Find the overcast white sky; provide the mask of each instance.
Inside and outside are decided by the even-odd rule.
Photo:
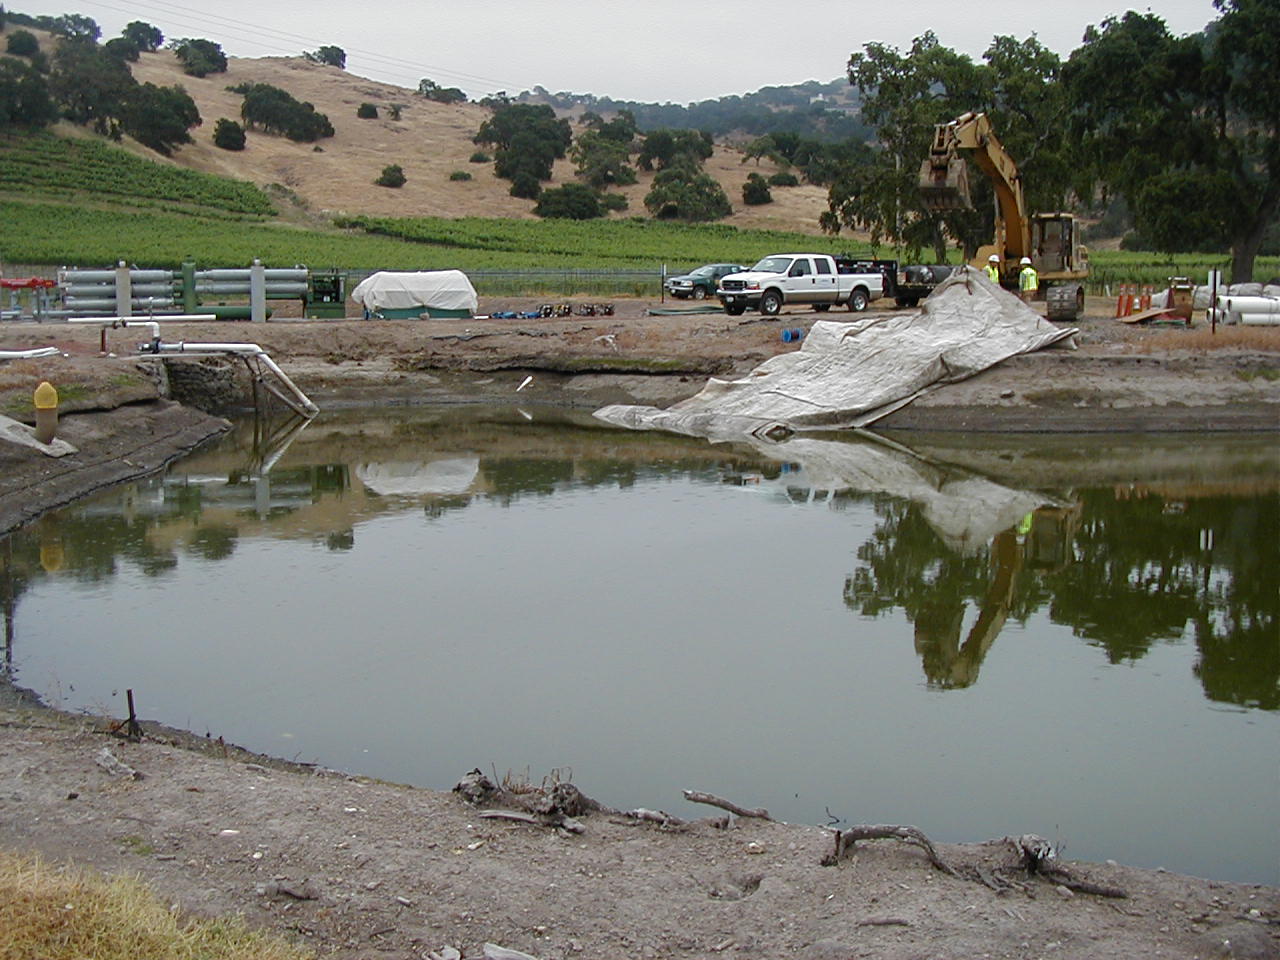
[[[873,40],[906,50],[915,37],[932,28],[943,44],[979,59],[994,35],[1035,36],[1064,57],[1080,44],[1085,27],[1131,8],[1161,16],[1174,34],[1195,33],[1217,16],[1210,0],[1165,0],[1127,5],[1121,0],[1079,0],[1047,3],[1036,0],[914,0],[867,3],[854,0],[735,0],[719,4],[684,0],[341,0],[220,0],[202,5],[192,0],[6,0],[6,9],[32,15],[78,13],[93,18],[102,28],[104,42],[134,19],[152,23],[169,39],[188,37],[217,41],[229,56],[295,55],[327,45],[342,47],[351,73],[412,88],[423,78],[459,88],[476,98],[502,90],[512,94],[535,87],[639,101],[687,103],[779,85],[843,77],[849,56]]]

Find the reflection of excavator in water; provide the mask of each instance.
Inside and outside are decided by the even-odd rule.
[[[1002,285],[1016,289],[1021,257],[1028,257],[1039,276],[1050,320],[1069,320],[1078,318],[1084,307],[1084,281],[1088,275],[1088,251],[1079,243],[1079,229],[1070,213],[1027,213],[1020,172],[995,135],[986,114],[969,112],[950,122],[937,125],[929,155],[922,165],[918,182],[926,208],[935,212],[972,208],[966,163],[961,151],[971,153],[975,162],[993,183],[998,206],[993,245],[981,247],[972,264],[981,269],[992,255],[999,258]]]
[[[993,538],[990,553],[990,580],[976,620],[962,644],[960,639],[966,604],[961,600],[919,613],[915,621],[915,650],[920,655],[929,686],[944,689],[965,688],[975,683],[985,656],[1002,629],[1012,607],[1021,573],[1024,568],[1051,572],[1063,569],[1074,560],[1073,542],[1082,514],[1081,503],[1065,506],[1041,506],[1031,513],[1015,528],[1001,532]]]

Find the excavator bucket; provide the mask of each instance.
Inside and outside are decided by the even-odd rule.
[[[954,155],[949,158],[926,159],[922,164],[919,177],[919,187],[924,206],[932,212],[973,209],[969,188],[967,166],[963,158]]]

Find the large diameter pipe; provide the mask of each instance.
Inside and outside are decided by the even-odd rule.
[[[1260,326],[1267,326],[1280,325],[1280,311],[1274,312],[1240,311],[1218,308],[1208,311],[1208,319],[1219,324],[1234,325],[1238,324]]]
[[[58,282],[108,283],[114,285],[117,275],[115,270],[58,270]],[[173,271],[161,270],[129,270],[131,282],[150,282],[171,281],[175,278]]]
[[[251,285],[248,280],[241,282],[197,280],[196,291],[203,295],[238,295],[247,296],[251,290]],[[265,286],[267,296],[290,297],[301,296],[307,294],[307,284],[302,282],[268,281]]]
[[[91,298],[69,297],[65,301],[67,306],[75,310],[94,311],[102,310],[117,311],[117,302],[115,298]],[[149,308],[173,308],[175,304],[172,297],[162,297],[160,298],[133,298],[129,304],[133,307],[145,310]]]
[[[1280,299],[1257,296],[1218,296],[1218,306],[1224,310],[1240,313],[1270,313],[1275,314],[1280,313]]]
[[[195,277],[198,282],[206,280],[219,281],[238,281],[248,284],[251,274],[251,267],[242,269],[213,269],[196,271]],[[309,271],[304,268],[272,268],[263,270],[264,279],[268,281],[307,281]]]
[[[76,282],[67,284],[62,288],[65,296],[110,296],[114,294],[114,285]],[[135,298],[139,297],[163,295],[172,296],[174,289],[172,283],[132,283],[132,293]]]

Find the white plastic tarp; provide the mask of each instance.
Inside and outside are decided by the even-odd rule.
[[[749,435],[764,437],[799,430],[862,427],[902,406],[931,389],[972,376],[1008,358],[1070,339],[1078,330],[1054,326],[1012,294],[989,281],[981,271],[966,267],[939,285],[918,312],[873,315],[854,322],[819,321],[813,325],[800,350],[770,358],[741,380],[728,381],[712,378],[698,394],[665,409],[614,404],[596,411],[596,417],[610,423],[635,429],[661,429],[723,441]]]
[[[478,306],[478,296],[468,277],[460,270],[409,272],[377,272],[360,282],[352,292],[352,298],[371,312],[389,309],[435,308],[445,310],[465,310],[473,314]]]

